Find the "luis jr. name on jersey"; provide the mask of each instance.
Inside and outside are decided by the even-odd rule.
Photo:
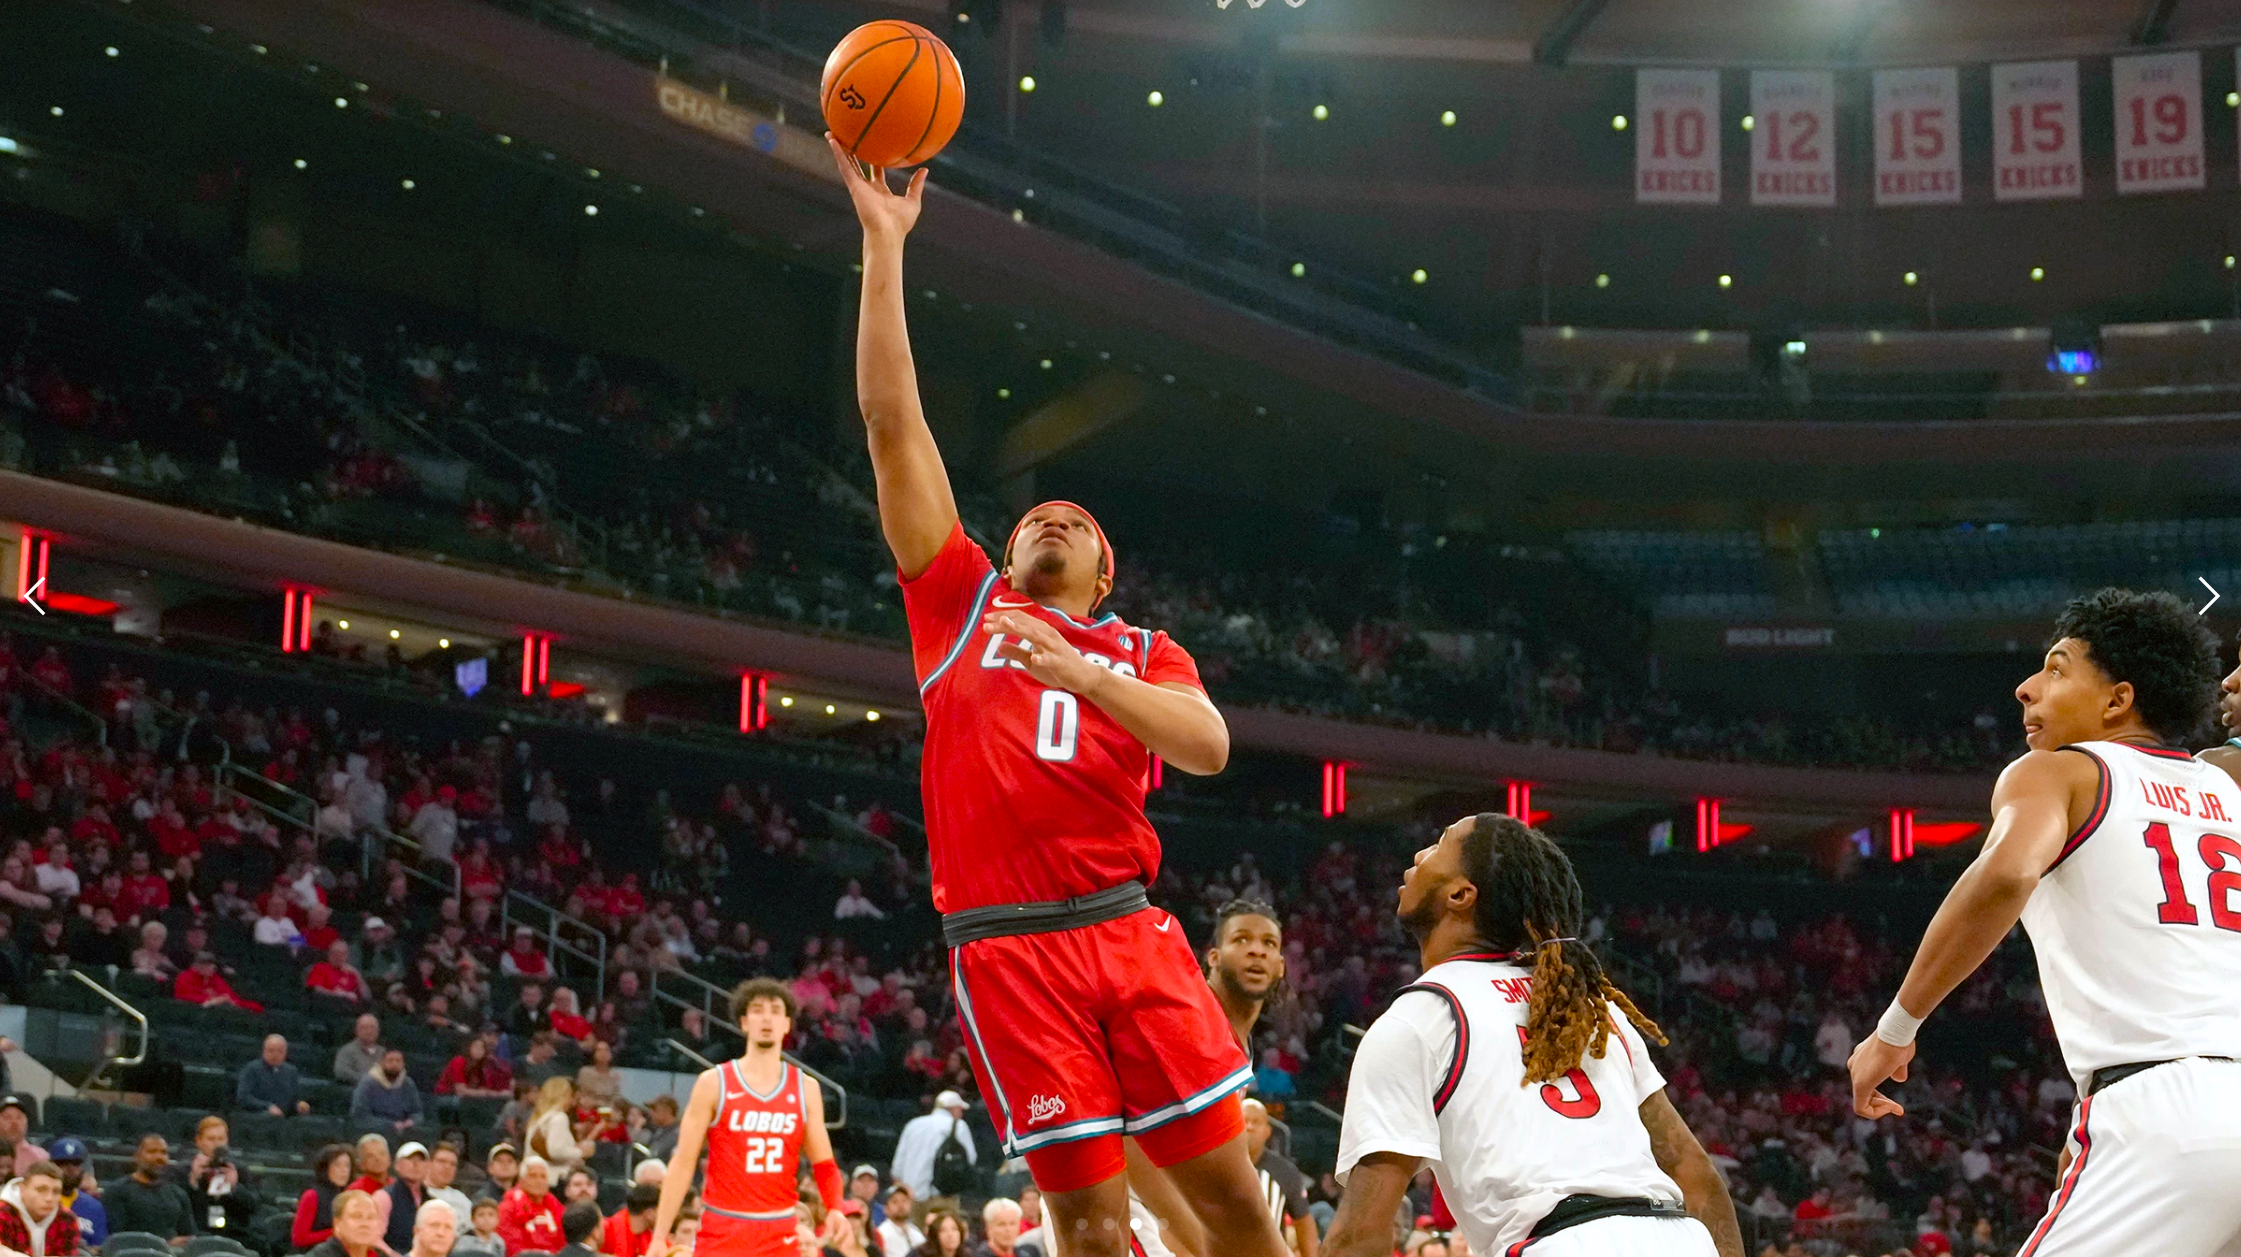
[[[2209,821],[2227,821],[2231,819],[2225,811],[2218,795],[2206,791],[2191,795],[2187,788],[2142,777],[2140,781],[2144,801],[2149,807],[2174,813],[2181,816]]]

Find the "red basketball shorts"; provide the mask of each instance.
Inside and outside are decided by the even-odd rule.
[[[1156,908],[1073,930],[976,940],[951,950],[953,983],[973,1067],[1007,1153],[1020,1155],[1088,1139],[1105,1139],[1117,1161],[1119,1134],[1139,1137],[1156,1163],[1172,1164],[1209,1147],[1178,1148],[1164,1157],[1156,1131],[1212,1109],[1248,1083],[1251,1069],[1175,918]],[[1051,1158],[1028,1157],[1040,1185]],[[1090,1183],[1044,1184],[1046,1190],[1074,1190]],[[1236,1132],[1210,1132],[1216,1146]]]
[[[694,1244],[694,1257],[799,1257],[801,1250],[795,1218],[790,1212],[783,1220],[736,1218],[705,1208]]]

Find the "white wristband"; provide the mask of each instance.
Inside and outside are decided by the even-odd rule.
[[[1912,1044],[1924,1019],[1909,1014],[1895,997],[1882,1016],[1876,1029],[1876,1037],[1891,1046],[1904,1047]]]

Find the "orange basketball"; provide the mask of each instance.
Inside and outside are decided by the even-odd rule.
[[[825,65],[821,85],[822,108],[828,129],[851,154],[874,167],[913,166],[929,161],[952,138],[963,116],[964,86],[958,61],[944,42],[923,27],[899,20],[880,20],[856,28],[836,46]]]

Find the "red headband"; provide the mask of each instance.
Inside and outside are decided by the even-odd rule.
[[[1036,512],[1051,506],[1064,507],[1078,512],[1089,521],[1099,543],[1101,572],[1109,581],[1115,579],[1115,562],[1112,548],[1101,526],[1092,514],[1078,504],[1063,500],[1051,500],[1038,505],[1024,514],[1008,540],[1003,555],[1003,567],[1008,570],[1012,563],[1012,555],[1018,536]]]

